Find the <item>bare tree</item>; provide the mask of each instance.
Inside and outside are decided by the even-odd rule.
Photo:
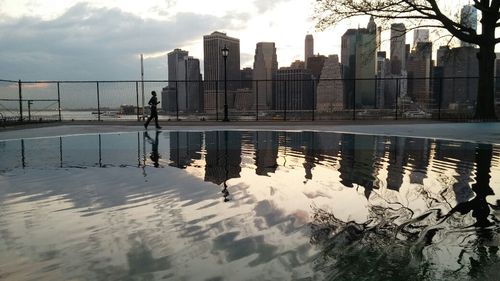
[[[495,29],[500,26],[500,0],[473,0],[474,6],[481,15],[481,33],[449,15],[442,4],[448,1],[430,0],[317,0],[315,15],[318,28],[324,29],[342,20],[358,16],[369,15],[385,20],[403,20],[424,23],[426,27],[433,27],[447,30],[451,35],[465,42],[479,45],[478,59],[479,63],[479,75],[475,119],[490,120],[496,119],[495,111],[494,66],[496,57],[495,52],[495,45],[500,42],[500,38],[495,37]]]

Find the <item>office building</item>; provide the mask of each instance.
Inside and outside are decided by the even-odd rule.
[[[273,109],[290,111],[299,110],[312,110],[314,105],[313,103],[314,99],[314,90],[315,86],[312,74],[308,70],[301,68],[281,67],[276,73],[274,79],[275,81],[273,95]]]
[[[391,74],[400,75],[406,68],[406,26],[402,23],[395,23],[391,25],[390,38],[390,52],[391,70]]]
[[[271,109],[272,105],[273,76],[278,69],[278,65],[276,51],[275,43],[271,42],[261,42],[256,45],[254,60],[253,79],[257,85],[254,88],[254,95],[257,102],[257,106],[259,110],[266,110]]]
[[[307,34],[305,38],[305,49],[304,47],[305,53],[304,57],[305,67],[307,67],[308,59],[313,56],[314,52],[314,40],[312,35],[311,34]]]
[[[226,33],[216,31],[208,35],[203,36],[204,44],[204,72],[205,110],[211,112],[216,111],[216,102],[219,111],[224,107],[224,81],[225,75],[224,60],[221,51],[224,47],[228,47],[229,53],[227,59],[227,90],[232,93],[239,88],[240,76],[240,43],[239,39],[227,36]],[[229,108],[232,108],[233,104],[229,104]]]
[[[473,6],[475,5],[464,5],[461,10],[460,19],[460,24],[475,31],[477,31],[477,9]],[[475,45],[467,42],[461,41],[461,47],[471,46]]]
[[[325,56],[321,55],[318,55],[320,54],[309,57],[306,63],[306,69],[308,69],[313,75],[316,81],[317,81],[317,83],[321,76],[322,69],[327,58]]]
[[[415,102],[416,102],[421,109],[427,109],[431,108],[434,102],[431,95],[432,84],[431,77],[431,72],[433,67],[432,54],[432,42],[418,42],[416,46],[409,56],[407,63],[408,83],[408,96]]]
[[[247,68],[243,68],[240,72],[241,80],[240,88],[247,89],[251,89],[254,87],[253,78],[253,69],[249,67],[245,67]]]
[[[377,28],[373,17],[371,17],[367,27],[368,28],[350,29],[342,36],[341,47],[341,61],[344,68],[343,73],[345,80],[344,91],[345,89],[344,99],[348,109],[354,106],[359,109],[364,108],[375,108],[375,85],[376,63],[376,54],[378,47],[378,42],[380,37],[378,33],[380,29]]]
[[[325,61],[321,73],[321,77],[322,77],[317,86],[316,109],[320,112],[330,112],[342,110],[344,109],[344,81],[342,81],[342,65],[340,64],[338,55],[330,55]]]
[[[415,48],[419,42],[429,42],[429,29],[415,29],[413,32],[413,48]]]
[[[443,76],[441,98],[441,107],[455,110],[462,109],[470,109],[474,107],[476,103],[477,95],[479,68],[477,57],[479,49],[469,46],[449,49],[445,48],[440,48],[437,65],[442,67],[443,71]],[[460,77],[460,79],[454,78],[455,77]]]

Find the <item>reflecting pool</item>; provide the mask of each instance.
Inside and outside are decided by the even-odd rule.
[[[256,131],[149,132],[89,135],[2,141],[0,147],[0,280],[500,280],[500,145],[426,139],[310,132]]]

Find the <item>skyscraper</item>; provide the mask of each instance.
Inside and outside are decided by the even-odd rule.
[[[344,92],[343,81],[339,80],[342,78],[342,66],[339,61],[338,55],[330,55],[325,61],[321,73],[322,80],[319,81],[317,88],[316,109],[321,112],[321,111],[330,112],[344,109]]]
[[[256,81],[256,87],[254,87],[254,95],[257,99],[257,105],[259,110],[266,110],[272,108],[272,102],[273,76],[278,69],[278,66],[275,43],[273,42],[259,42],[256,46],[254,60],[253,80]]]
[[[391,24],[390,45],[390,50],[391,72],[393,74],[400,75],[406,68],[406,42],[405,44],[406,38],[406,26],[402,23],[395,23]]]
[[[307,64],[308,58],[313,56],[314,54],[314,40],[312,35],[311,34],[307,34],[305,38],[305,53],[304,57],[305,67],[307,67]]]
[[[239,39],[230,37],[224,33],[215,31],[209,35],[203,36],[204,44],[204,76],[205,82],[204,86],[205,96],[205,109],[211,111],[216,109],[215,101],[218,100],[218,109],[222,108],[224,104],[223,100],[224,88],[224,58],[221,53],[221,49],[225,46],[229,49],[229,54],[227,58],[227,84],[228,94],[233,93],[239,87],[240,73],[240,43]],[[231,100],[229,96],[227,100]],[[228,107],[232,107],[230,103]],[[219,96],[215,97],[217,93]]]
[[[175,83],[174,81],[180,80],[177,73],[178,72],[177,67],[178,69],[178,62],[183,60],[185,56],[188,56],[188,51],[185,51],[177,48],[172,51],[168,53],[167,58],[168,62],[168,74],[169,86],[175,88]],[[181,78],[183,77],[182,75]]]
[[[443,81],[441,97],[441,104],[442,108],[458,109],[462,107],[467,107],[474,106],[476,102],[479,70],[477,55],[479,49],[469,46],[450,49],[440,48],[440,56],[438,56],[438,66],[443,66]],[[447,77],[460,77],[460,79],[446,78]]]
[[[376,55],[378,48],[377,42],[378,38],[376,25],[373,17],[371,17],[366,29],[358,29],[358,38],[356,44],[356,68],[355,72],[356,84],[356,100],[357,108],[375,108],[375,85],[376,63]]]
[[[415,49],[417,45],[417,43],[422,42],[429,42],[429,30],[427,29],[415,29],[413,32],[413,46],[412,44],[413,49]]]
[[[201,84],[200,63],[198,59],[189,56],[185,56],[183,59],[178,61],[177,72],[177,80],[182,82],[177,82],[177,95],[179,107],[179,110],[185,112],[203,112],[203,102],[204,102]]]
[[[409,56],[407,61],[408,83],[408,93],[409,97],[420,105],[420,108],[427,109],[431,104],[431,71],[433,67],[432,54],[432,42],[418,42],[416,46]]]
[[[273,108],[277,110],[283,110],[287,111],[294,110],[312,110],[314,106],[313,102],[314,98],[314,82],[312,74],[308,70],[301,68],[282,67],[276,72],[274,80],[275,80],[273,95]]]
[[[168,86],[164,87],[161,93],[162,101],[161,106],[164,111],[172,112],[177,110],[177,97],[176,86],[179,84],[175,82],[183,79],[184,75],[178,75],[178,70],[179,62],[183,61],[184,57],[188,56],[188,52],[177,48],[167,54],[168,76]]]
[[[342,72],[344,80],[344,99],[346,108],[350,109],[353,108],[354,102],[352,98],[354,95],[354,80],[350,80],[355,78],[356,60],[356,44],[358,29],[348,29],[343,35],[341,39],[341,61],[343,68]]]
[[[378,47],[379,36],[378,33],[379,30],[376,25],[372,16],[366,28],[350,29],[342,36],[341,47],[341,61],[344,67],[343,74],[345,81],[345,92],[344,99],[348,109],[354,106],[357,108],[373,108],[375,105],[375,85],[376,63],[376,54]]]
[[[307,67],[306,67],[314,76],[317,82],[320,78],[322,69],[327,58],[325,56],[321,55],[317,54],[319,55],[314,55],[311,57],[309,57],[306,63]]]
[[[168,53],[168,71],[169,83],[168,87],[164,88],[162,92],[162,97],[163,101],[162,108],[167,111],[174,111],[178,110],[184,112],[203,112],[203,97],[201,89],[201,83],[200,64],[199,60],[188,56],[188,52],[180,49],[174,49],[172,52]]]
[[[464,5],[461,10],[460,20],[460,24],[475,31],[477,31],[477,9],[472,5]],[[461,47],[469,46],[473,46],[473,44],[467,42],[461,41]]]

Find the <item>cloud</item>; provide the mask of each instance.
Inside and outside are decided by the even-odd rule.
[[[47,80],[73,79],[78,80],[137,79],[139,75],[139,53],[159,54],[201,39],[204,34],[236,24],[241,24],[241,19],[233,17],[219,17],[189,13],[179,13],[167,20],[147,19],[122,11],[117,8],[94,8],[80,2],[69,9],[59,17],[52,20],[44,20],[33,17],[26,17],[0,22],[0,65],[0,79]],[[166,79],[166,56],[151,56],[145,63],[145,79]]]
[[[289,0],[275,0],[269,1],[271,0],[254,0],[254,5],[256,6],[259,13],[264,13],[268,11],[273,9],[274,7],[280,3],[291,1]]]

